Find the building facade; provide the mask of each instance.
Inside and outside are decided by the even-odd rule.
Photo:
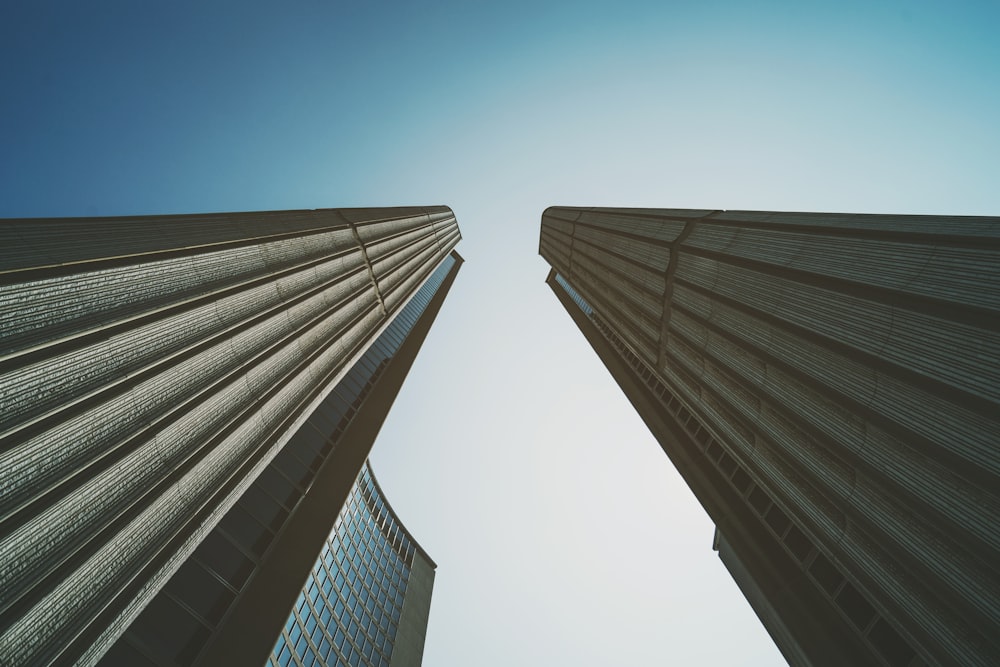
[[[1000,423],[1000,218],[824,214],[660,209],[552,208],[543,213],[539,251],[552,268],[546,281],[624,391],[716,525],[715,549],[791,665],[983,665],[1000,663]]]
[[[379,428],[463,260],[453,250],[460,237],[454,215],[445,207],[352,209],[98,219],[9,220],[0,222],[0,480],[0,664],[112,664],[263,664],[367,456]],[[150,635],[149,622],[166,624]]]
[[[277,642],[268,663],[271,667],[309,667],[313,665],[380,667],[418,667],[421,662],[430,606],[435,564],[406,530],[387,501],[370,467],[366,464],[338,517],[333,530],[313,568]]]

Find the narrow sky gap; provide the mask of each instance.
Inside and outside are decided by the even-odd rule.
[[[594,665],[705,664],[776,665],[784,662],[711,548],[713,527],[616,385],[543,282],[548,268],[537,255],[540,214],[548,205],[570,205],[994,215],[1000,211],[1000,41],[995,39],[1000,6],[989,2],[698,3],[646,2],[365,4],[307,1],[288,6],[259,2],[140,4],[110,0],[93,6],[59,1],[12,4],[0,16],[0,217],[154,214],[363,206],[448,204],[459,219],[465,263],[375,445],[373,464],[400,517],[438,564],[425,656],[426,665]]]

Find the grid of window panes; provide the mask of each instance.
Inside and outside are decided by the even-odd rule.
[[[334,529],[313,569],[275,646],[268,664],[274,666],[387,667],[392,651],[415,547],[381,496],[366,464],[336,522]]]
[[[388,363],[433,298],[457,260],[449,255],[297,432],[162,589],[100,661],[101,667],[152,665],[169,666],[191,664],[226,617],[253,576],[279,530],[310,487],[319,468],[333,449]]]
[[[560,285],[573,300],[588,316],[593,314],[593,310],[590,306],[563,277],[562,275],[557,273],[555,277],[556,282]]]

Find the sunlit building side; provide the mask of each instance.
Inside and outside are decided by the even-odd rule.
[[[0,664],[208,665],[264,664],[370,450],[372,443],[463,261],[453,249],[461,237],[454,216],[446,206],[421,208],[345,209],[145,217],[0,221],[0,480]]]
[[[983,665],[1000,663],[1000,362],[1000,218],[552,207],[542,215],[540,253],[552,267],[546,281],[664,449],[716,525],[715,549],[784,655],[792,665]]]

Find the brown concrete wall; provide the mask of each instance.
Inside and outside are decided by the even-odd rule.
[[[891,629],[928,662],[988,663],[1000,656],[1000,579],[994,566],[1000,554],[1000,529],[993,519],[1000,510],[1000,451],[996,446],[1000,403],[1000,218],[552,207],[543,215],[540,253],[592,307],[629,352],[697,417],[721,448],[845,578],[830,595],[865,621],[860,634],[877,644]]]

